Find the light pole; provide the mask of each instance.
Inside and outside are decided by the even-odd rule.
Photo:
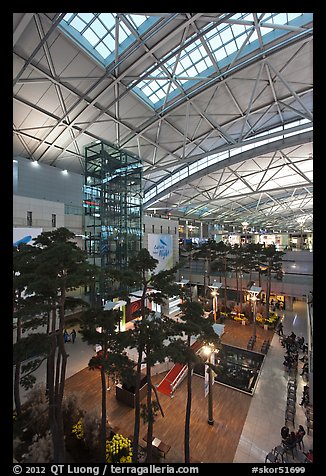
[[[189,283],[189,280],[183,278],[183,276],[181,276],[181,280],[174,283],[179,285],[181,286],[181,290],[183,290],[183,287]],[[181,297],[180,300],[181,305],[183,301]],[[190,285],[190,293],[191,291],[191,283]]]
[[[213,306],[214,320],[216,323],[217,305],[217,296],[219,295],[218,291],[222,284],[221,282],[216,282],[215,279],[213,284],[208,286],[212,291],[213,301]]]
[[[258,287],[253,285],[249,290],[250,296],[250,300],[252,301],[253,305],[253,335],[256,336],[256,302],[259,298],[256,296],[261,292],[262,288],[260,287]]]
[[[213,385],[212,378],[212,370],[209,366],[207,371],[208,373],[208,419],[207,421],[209,425],[213,425],[214,424],[213,413],[213,404],[212,383]],[[204,353],[207,357],[210,364],[212,364],[212,360],[213,352],[210,346],[205,346],[203,349]]]

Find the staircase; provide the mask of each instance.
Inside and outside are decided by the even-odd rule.
[[[187,365],[178,363],[176,363],[158,385],[157,388],[158,391],[166,395],[173,397],[173,393],[178,386],[183,380],[187,374]],[[196,352],[202,347],[202,343],[196,340],[190,347]]]

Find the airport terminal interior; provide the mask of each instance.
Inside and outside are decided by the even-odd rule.
[[[13,13],[13,261],[14,265],[13,346],[13,463],[59,463],[172,464],[231,463],[308,465],[313,462],[313,79],[313,13]]]

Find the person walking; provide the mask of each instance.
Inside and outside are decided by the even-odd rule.
[[[64,343],[68,342],[69,338],[69,337],[68,333],[66,329],[64,329],[64,335],[63,333],[64,337]]]
[[[71,334],[71,338],[73,344],[74,343],[76,339],[76,332],[74,328],[71,332],[70,336]]]
[[[277,332],[279,336],[283,336],[284,335],[283,332],[283,325],[281,321],[280,321],[277,328]]]

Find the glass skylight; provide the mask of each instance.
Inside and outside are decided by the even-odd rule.
[[[253,136],[259,138],[255,143],[251,142],[247,145],[243,145],[220,153],[215,153],[207,156],[174,172],[165,179],[148,189],[144,195],[144,204],[159,193],[183,179],[192,175],[204,168],[228,158],[246,151],[280,139],[281,138],[285,138],[298,133],[298,131],[286,132],[285,129],[307,125],[306,128],[301,129],[300,134],[313,129],[311,123],[306,119],[300,119],[282,127],[278,127]],[[252,139],[248,137],[248,141]]]
[[[114,13],[67,13],[60,24],[60,26],[67,34],[81,45],[89,53],[103,64],[104,66],[111,62],[114,58],[116,37],[118,38],[118,53],[121,54],[129,45],[137,39],[131,29],[135,29],[140,35],[148,29],[158,20],[158,17],[149,16],[137,14],[123,14],[127,22],[131,23],[129,28],[124,21],[115,22],[118,14]]]
[[[231,18],[230,23],[222,23],[211,30],[203,36],[203,41],[199,40],[185,47],[180,56],[178,52],[161,67],[160,79],[143,80],[133,87],[134,91],[154,107],[160,107],[166,100],[166,94],[174,93],[172,97],[195,84],[202,80],[207,78],[219,68],[229,64],[242,46],[245,46],[242,55],[259,47],[257,32],[254,23],[253,13],[237,13]],[[301,13],[257,13],[262,37],[266,37],[264,43],[268,43],[274,36],[269,39],[266,35],[277,30],[278,36],[283,35],[288,31],[280,29],[275,26],[289,24],[292,20],[296,20],[295,25],[300,27],[300,18],[305,14]]]

